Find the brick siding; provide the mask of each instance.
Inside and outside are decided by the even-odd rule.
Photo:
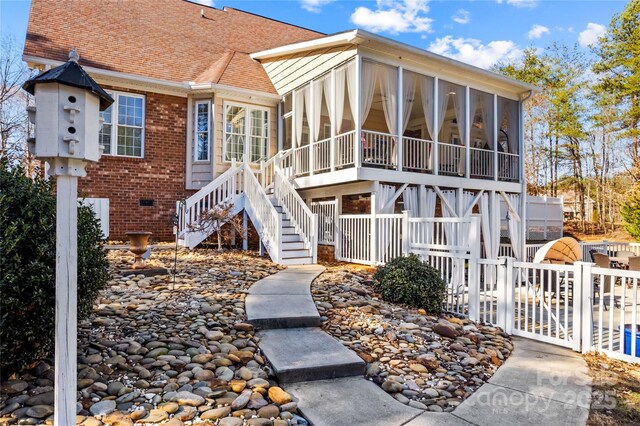
[[[87,177],[79,179],[79,196],[103,198],[110,198],[110,240],[126,240],[126,231],[151,231],[153,241],[169,241],[174,239],[171,221],[177,200],[190,196],[194,191],[185,190],[187,99],[161,94],[128,90],[115,87],[105,87],[109,89],[144,94],[146,111],[145,120],[144,158],[133,158],[104,155],[99,163],[90,165],[87,169]],[[154,200],[154,205],[150,207],[140,206],[140,199]]]

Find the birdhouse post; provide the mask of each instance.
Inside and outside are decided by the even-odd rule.
[[[26,82],[23,87],[28,92],[35,96],[36,106],[28,108],[29,118],[35,125],[35,138],[28,141],[29,149],[36,158],[49,163],[49,174],[56,179],[57,200],[56,221],[56,285],[55,318],[55,404],[54,424],[62,426],[75,424],[76,409],[77,341],[77,178],[86,175],[85,167],[88,162],[98,162],[101,152],[98,140],[100,125],[99,112],[109,107],[114,101],[77,63],[79,57],[73,49],[67,63],[49,70]]]

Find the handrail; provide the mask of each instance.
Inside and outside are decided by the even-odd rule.
[[[275,196],[279,204],[290,219],[292,224],[303,237],[306,248],[310,249],[313,257],[313,263],[316,263],[317,255],[317,214],[313,213],[299,195],[293,186],[280,168],[276,166],[274,180]]]
[[[222,203],[232,203],[242,191],[242,184],[240,181],[240,174],[242,167],[237,167],[233,161],[231,167],[217,178],[202,188],[186,200],[183,205],[178,205],[177,211],[178,217],[177,232],[180,237],[194,225],[196,225],[202,213]]]
[[[282,246],[281,242],[282,228],[282,221],[280,216],[264,191],[260,183],[248,165],[244,164],[242,167],[244,174],[244,191],[246,199],[245,208],[253,213],[257,223],[262,228],[257,230],[261,236],[261,240],[269,252],[274,262],[280,262],[282,258]]]

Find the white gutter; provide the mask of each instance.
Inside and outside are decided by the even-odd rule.
[[[354,43],[357,36],[357,30],[351,30],[349,31],[340,33],[308,41],[286,45],[271,49],[250,54],[250,57],[255,60],[261,60],[279,56],[297,53],[313,49],[337,46],[350,43]]]
[[[98,77],[125,80],[132,82],[157,86],[175,91],[187,93],[194,91],[207,92],[213,92],[222,91],[271,100],[281,100],[280,96],[276,94],[248,89],[239,88],[232,86],[213,83],[178,82],[160,79],[133,74],[106,70],[89,66],[82,66],[88,73]],[[44,58],[27,55],[23,55],[22,60],[28,63],[31,63],[54,67],[63,64],[63,62]]]
[[[132,74],[113,71],[87,66],[82,67],[90,74],[107,78],[121,79],[160,86],[175,90],[188,91],[190,87],[188,83],[184,82],[183,83],[160,79]],[[64,62],[27,55],[23,55],[22,60],[28,63],[35,63],[54,67],[63,64]]]
[[[506,84],[530,91],[540,91],[540,88],[487,70],[422,49],[359,29],[356,29],[314,40],[293,44],[259,52],[250,55],[252,59],[259,60],[296,53],[313,49],[323,48],[346,44],[363,45],[373,42],[379,43],[387,46],[392,50],[396,50],[399,57],[405,52],[440,63],[445,67],[450,66]]]

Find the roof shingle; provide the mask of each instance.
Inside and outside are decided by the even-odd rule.
[[[181,0],[139,0],[133,1],[111,0],[90,1],[82,0],[32,0],[24,54],[64,62],[71,48],[77,48],[82,65],[108,70],[179,82],[187,81],[220,83],[245,89],[276,93],[262,66],[248,56],[252,53],[296,42],[320,38],[323,34],[231,8],[215,9]]]

